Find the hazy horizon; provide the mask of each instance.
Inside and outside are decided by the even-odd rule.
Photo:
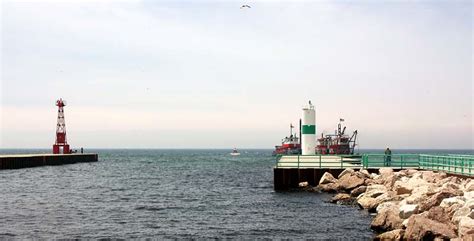
[[[251,150],[258,150],[273,151],[275,148],[250,148],[230,147],[214,148],[210,147],[196,148],[188,147],[190,148],[149,148],[145,147],[137,148],[129,148],[125,147],[117,148],[112,148],[92,147],[88,147],[84,150],[143,150],[220,150],[227,151],[236,148],[240,151]],[[420,151],[425,150],[430,150],[451,151],[449,150],[456,151],[474,151],[474,149],[445,149],[439,148],[427,149],[419,148],[415,149],[407,148],[398,148],[390,150],[401,150],[405,151],[416,150]],[[52,148],[41,147],[43,148],[37,148],[33,147],[29,148],[5,148],[1,147],[0,150],[43,150],[48,151]],[[384,151],[386,148],[360,148],[360,150],[377,150]],[[81,147],[73,147],[74,150],[80,150]],[[356,152],[357,154],[357,147]]]
[[[329,1],[248,1],[250,9],[241,9],[241,1],[68,1],[1,1],[0,148],[49,148],[54,142],[57,110],[53,103],[60,98],[66,99],[65,115],[69,144],[74,148],[153,148],[166,149],[199,148],[246,148],[271,149],[289,134],[289,124],[298,125],[302,107],[310,99],[316,106],[317,135],[333,132],[340,118],[344,118],[349,131],[358,130],[360,149],[378,149],[388,147],[395,149],[474,149],[473,58],[473,1],[385,2],[373,1],[351,2]]]

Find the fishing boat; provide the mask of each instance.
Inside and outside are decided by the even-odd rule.
[[[275,156],[276,155],[281,155],[300,154],[301,152],[301,145],[300,140],[297,136],[295,132],[295,134],[293,134],[293,130],[294,126],[290,123],[290,134],[289,138],[288,136],[282,139],[282,144],[277,146],[275,146],[275,149],[272,154]]]
[[[315,149],[316,154],[331,155],[353,155],[355,149],[358,131],[356,130],[350,135],[346,134],[346,126],[342,127],[342,123],[345,120],[341,118],[337,128],[333,134],[326,134],[322,133],[320,138],[317,139],[318,143]],[[273,155],[296,155],[301,154],[301,145],[300,138],[295,134],[293,134],[293,130],[294,126],[290,124],[290,136],[282,139],[282,145],[275,146],[275,150],[273,151]],[[301,135],[301,119],[300,121],[300,137]]]
[[[230,155],[235,156],[239,156],[241,153],[240,154],[236,148],[234,148],[230,154]]]
[[[324,135],[323,132],[318,140],[318,144],[316,148],[316,153],[321,154],[336,154],[342,155],[340,154],[350,155],[354,154],[354,150],[356,145],[356,141],[358,132],[357,130],[354,131],[351,136],[350,136],[345,133],[346,129],[345,125],[342,129],[342,123],[345,119],[341,119],[338,125],[337,130],[335,130],[334,134],[330,134]]]

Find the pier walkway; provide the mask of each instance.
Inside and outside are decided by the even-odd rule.
[[[304,181],[308,181],[310,185],[316,186],[324,172],[328,172],[336,176],[347,168],[359,169],[360,168],[366,169],[370,172],[377,172],[380,167],[390,167],[396,170],[407,169],[412,169],[438,171],[442,171],[449,174],[458,175],[469,177],[474,177],[474,155],[454,155],[450,154],[444,155],[414,154],[393,154],[389,156],[382,154],[364,154],[362,155],[286,155],[277,156],[274,171],[274,186],[275,190],[283,190],[294,187],[297,187],[299,182]]]
[[[74,153],[72,154],[24,154],[4,155],[0,155],[0,170],[5,169],[14,169],[34,167],[52,165],[61,165],[78,163],[85,162],[98,162],[98,155],[91,153]]]

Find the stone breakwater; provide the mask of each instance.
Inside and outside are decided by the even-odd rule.
[[[356,205],[372,213],[376,213],[371,225],[372,229],[380,234],[375,237],[375,240],[432,240],[436,239],[453,240],[474,240],[474,179],[449,176],[444,172],[421,171],[409,169],[396,172],[389,168],[381,168],[378,174],[370,173],[366,170],[345,169],[337,178],[326,172],[321,178],[317,187],[308,187],[306,183],[300,183],[300,187],[310,191],[337,193],[330,202],[341,204]]]

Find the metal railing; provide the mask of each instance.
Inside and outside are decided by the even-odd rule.
[[[362,159],[363,167],[367,169],[367,168],[371,168],[390,167],[399,169],[414,168],[419,168],[419,154],[393,154],[389,155],[381,154],[363,154]]]
[[[452,154],[442,155],[414,154],[393,154],[389,155],[381,154],[364,154],[362,155],[309,155],[277,155],[276,160],[276,167],[279,168],[366,168],[364,169],[373,168],[389,167],[397,169],[419,169],[437,171],[443,171],[448,173],[457,174],[468,176],[474,176],[474,155],[450,155]]]
[[[438,171],[443,171],[448,173],[457,174],[468,176],[474,176],[474,155],[435,155],[419,154],[419,169]]]
[[[353,168],[362,168],[361,156],[351,155],[316,155],[277,155],[276,162],[276,167],[291,168]],[[282,157],[286,157],[283,160]]]

